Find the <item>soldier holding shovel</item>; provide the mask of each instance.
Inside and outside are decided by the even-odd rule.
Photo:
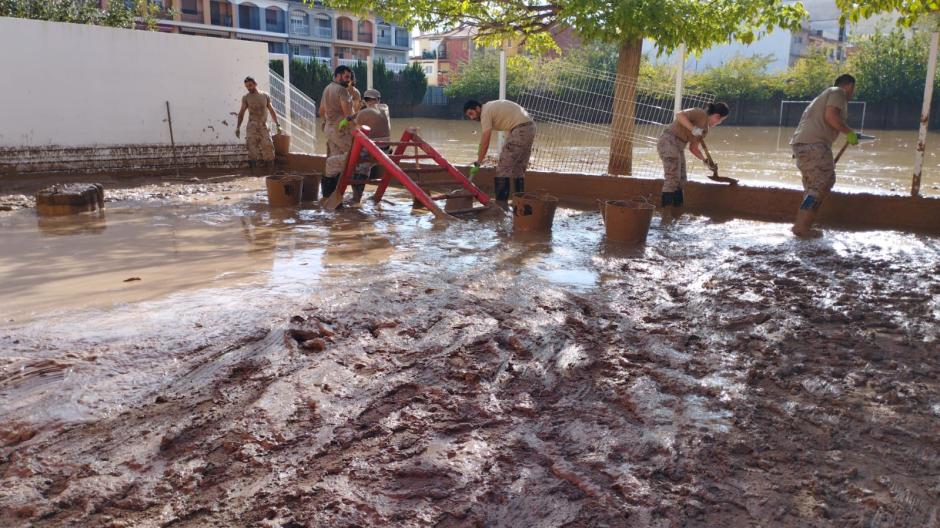
[[[804,194],[792,230],[797,237],[819,236],[819,232],[811,229],[815,217],[820,206],[835,184],[835,161],[832,150],[832,145],[840,133],[845,133],[847,145],[858,145],[859,135],[845,124],[848,102],[853,96],[856,83],[854,77],[848,74],[842,74],[836,79],[833,87],[828,88],[813,100],[804,112],[797,128],[790,142],[797,167],[801,171]]]
[[[717,174],[717,167],[710,157],[703,155],[699,147],[711,128],[720,124],[731,112],[726,102],[709,103],[706,109],[692,108],[678,112],[673,123],[662,132],[657,144],[657,151],[662,161],[664,170],[664,180],[661,197],[664,214],[667,207],[681,207],[684,202],[682,187],[687,180],[685,153],[686,146],[692,154],[703,161]]]

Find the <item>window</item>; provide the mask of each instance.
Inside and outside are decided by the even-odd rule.
[[[291,14],[291,30],[292,32],[305,35],[309,33],[308,16],[306,13],[298,11],[293,11]]]
[[[199,0],[181,0],[181,12],[184,14],[195,15],[199,14]]]
[[[424,73],[428,75],[429,75],[433,74],[433,66],[431,65],[425,65],[423,69]]]

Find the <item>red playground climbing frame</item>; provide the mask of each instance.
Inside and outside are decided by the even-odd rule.
[[[373,200],[377,203],[381,200],[393,178],[406,188],[415,198],[438,218],[451,217],[435,203],[433,199],[440,199],[444,196],[430,197],[407,173],[446,172],[470,194],[484,206],[488,205],[489,197],[476,186],[432,147],[418,136],[415,129],[411,128],[404,132],[399,142],[375,142],[368,137],[369,127],[362,127],[352,132],[353,144],[348,156],[346,165],[334,192],[324,203],[325,207],[335,209],[341,204],[346,188],[352,183],[356,167],[364,150],[385,169],[382,179],[370,182],[379,184]],[[414,161],[414,168],[401,166],[401,160]],[[395,146],[393,153],[389,156],[381,147]],[[414,147],[413,154],[405,154],[408,147]],[[420,163],[424,159],[433,160],[434,164]]]

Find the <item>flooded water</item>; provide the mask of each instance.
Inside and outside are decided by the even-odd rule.
[[[708,139],[709,148],[723,175],[758,184],[799,188],[801,184],[799,174],[792,159],[788,141],[794,129],[773,127],[732,127],[720,126],[711,132]],[[877,137],[877,141],[849,148],[837,166],[837,190],[909,194],[918,131],[878,131],[869,131]],[[570,128],[539,123],[534,168],[568,170],[572,167],[593,166],[595,171],[605,167],[610,145],[596,132],[578,133]],[[474,160],[479,139],[479,123],[462,120],[417,119],[394,119],[393,136],[410,127],[419,127],[420,135],[452,161],[459,163],[468,163]],[[922,182],[922,195],[940,195],[940,133],[930,132]],[[636,149],[638,174],[651,177],[661,176],[661,168],[654,148],[645,147]],[[690,178],[704,180],[708,174],[704,166],[688,154]],[[586,158],[590,164],[572,164],[570,158]],[[318,152],[325,152],[325,137],[319,137]],[[655,137],[646,141],[651,146],[655,145]],[[539,149],[539,143],[552,147]],[[495,141],[490,153],[496,154]]]
[[[114,192],[103,214],[40,222],[31,209],[0,213],[0,525],[5,526],[594,526],[808,526],[823,518],[858,526],[928,526],[938,518],[935,475],[940,474],[936,409],[940,408],[940,239],[907,233],[829,231],[818,241],[795,241],[787,224],[688,216],[664,226],[655,217],[647,245],[636,248],[605,242],[599,212],[559,207],[551,236],[514,236],[510,219],[499,211],[472,221],[438,222],[395,189],[382,204],[326,212],[316,207],[289,212],[268,209],[260,180],[248,178],[214,184],[154,186]]]

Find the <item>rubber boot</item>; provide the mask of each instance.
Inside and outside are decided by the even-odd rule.
[[[801,238],[815,238],[821,236],[821,232],[812,228],[813,222],[816,215],[816,210],[805,208],[798,209],[798,211],[792,230],[793,234]]]
[[[336,188],[338,184],[339,176],[332,176],[331,177],[325,176],[321,179],[321,188],[322,198],[327,198],[332,195]]]
[[[501,202],[508,202],[510,193],[510,177],[494,177],[494,190],[495,200]]]
[[[525,192],[524,178],[514,178],[513,181],[514,189],[513,193],[521,193]]]

